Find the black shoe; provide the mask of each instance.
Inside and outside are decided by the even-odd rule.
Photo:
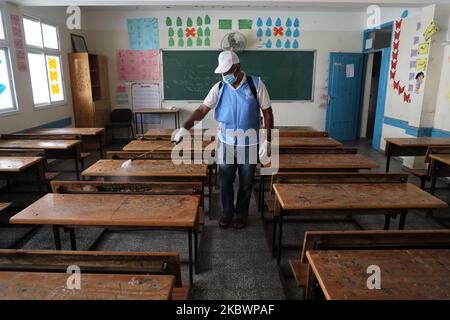
[[[241,229],[245,228],[248,224],[248,218],[246,217],[237,217],[233,222],[233,228],[237,229]]]
[[[231,223],[233,218],[231,217],[226,216],[222,216],[219,221],[219,227],[225,229],[229,227]]]

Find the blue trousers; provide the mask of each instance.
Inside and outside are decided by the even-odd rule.
[[[224,216],[233,217],[235,213],[237,216],[248,217],[249,206],[252,193],[253,182],[257,160],[257,146],[233,146],[220,142],[218,155],[222,161],[219,161],[219,174],[222,206]],[[237,196],[236,205],[234,205],[234,183],[237,171],[239,175],[239,187]]]

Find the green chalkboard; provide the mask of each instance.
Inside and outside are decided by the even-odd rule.
[[[279,50],[267,51],[261,50],[259,51],[246,51],[239,53],[242,68],[247,74],[260,76],[268,89],[271,100],[313,100],[313,88],[315,51],[299,51]],[[213,85],[221,79],[221,75],[213,74],[216,67],[219,51],[203,50],[164,50],[162,54],[163,64],[163,83],[165,100],[203,100]]]

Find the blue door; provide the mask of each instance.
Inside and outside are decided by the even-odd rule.
[[[330,53],[329,77],[328,92],[328,102],[326,118],[326,129],[333,138],[344,141],[357,139],[358,135],[362,78],[363,70],[363,53]]]
[[[380,70],[380,75],[378,89],[377,101],[375,118],[374,125],[374,131],[372,143],[373,148],[380,149],[382,130],[384,116],[386,93],[390,63],[390,48],[382,48],[382,54]]]

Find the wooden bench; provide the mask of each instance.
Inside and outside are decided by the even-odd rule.
[[[313,282],[314,278],[309,265],[306,253],[312,250],[316,251],[323,250],[353,250],[394,249],[450,249],[450,230],[385,230],[375,231],[371,230],[369,231],[307,231],[304,238],[303,247],[299,259],[289,260],[289,266],[299,287],[306,287],[306,296],[310,298],[314,290],[314,286]]]
[[[75,265],[79,266],[82,274],[120,274],[143,275],[147,274],[156,275],[173,275],[175,278],[175,284],[172,296],[173,300],[184,300],[189,299],[190,289],[190,285],[183,285],[181,276],[180,257],[178,253],[172,252],[162,252],[158,253],[148,252],[143,253],[139,252],[73,251],[33,250],[8,250],[2,249],[0,252],[0,272],[9,271],[42,272],[59,272],[66,273],[67,267],[71,265]]]
[[[450,154],[450,147],[448,146],[429,146],[426,153],[424,162],[427,163],[427,168],[411,168],[404,166],[402,166],[402,170],[411,174],[419,178],[421,182],[420,187],[422,188],[420,189],[425,189],[426,181],[430,181],[431,179],[431,168],[429,164],[430,164],[431,160],[430,161],[430,156],[434,154]]]
[[[51,185],[53,193],[73,194],[128,194],[151,195],[195,195],[202,196],[203,192],[203,186],[201,182],[122,182],[100,181],[52,181]],[[203,226],[205,222],[205,214],[203,208],[199,207],[199,224]]]
[[[20,139],[27,140],[77,140],[81,141],[83,136],[76,134],[78,135],[70,134],[48,134],[44,135],[40,134],[20,133],[16,133],[14,134],[2,134],[1,137],[2,139],[13,140],[22,140]],[[85,170],[85,160],[92,154],[89,152],[82,152],[81,149],[79,155],[79,159],[81,166],[81,170]]]

